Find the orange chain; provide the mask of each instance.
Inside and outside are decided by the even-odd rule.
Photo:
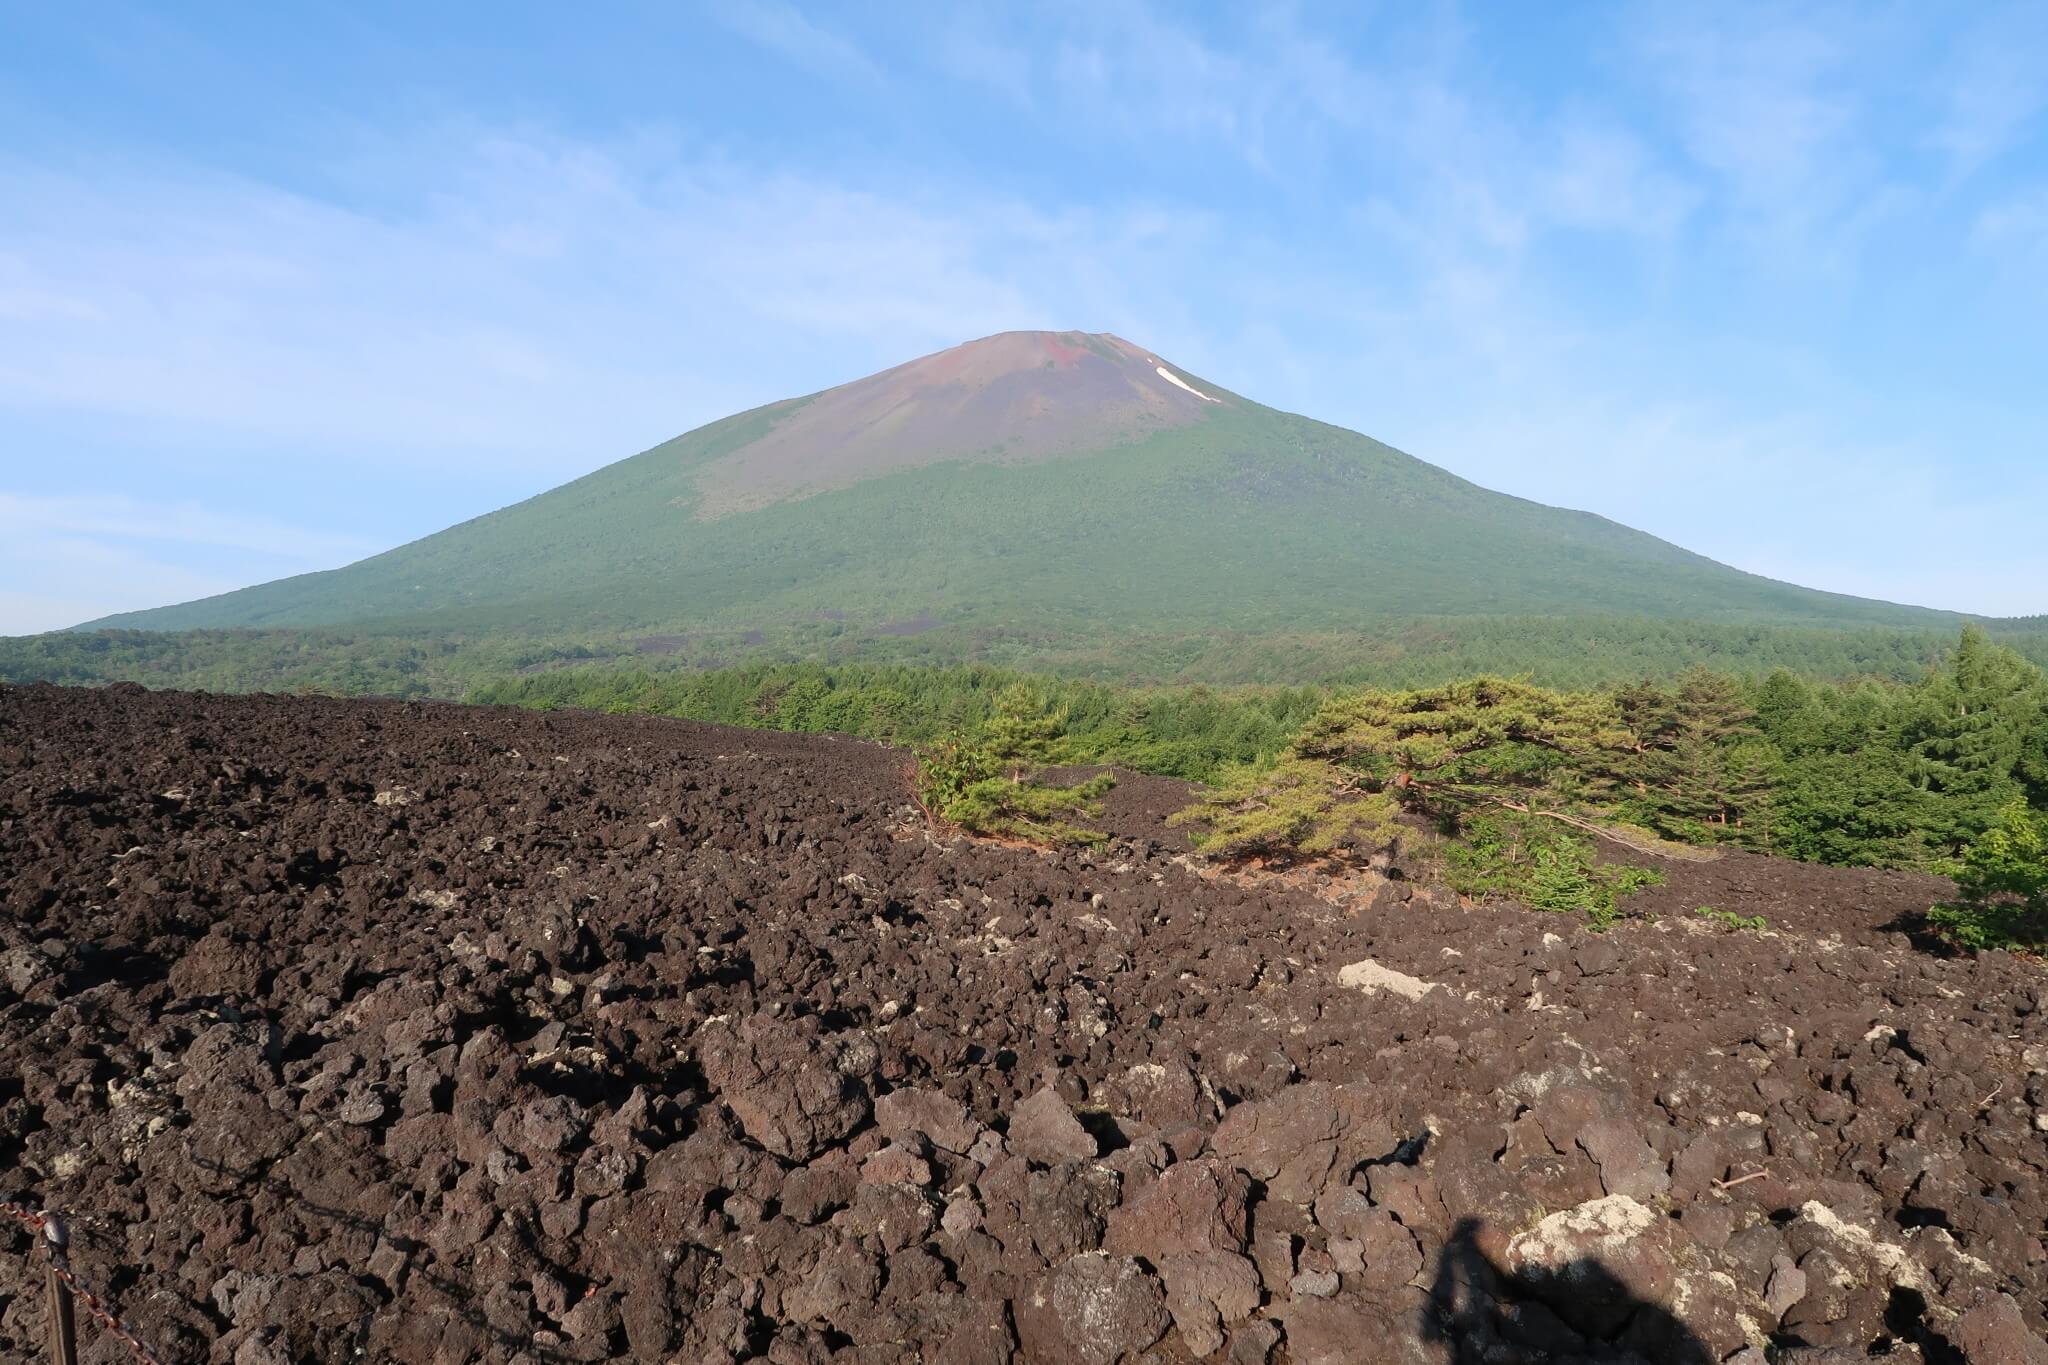
[[[164,1361],[132,1334],[106,1306],[101,1298],[83,1284],[69,1266],[65,1251],[67,1239],[62,1222],[52,1215],[11,1202],[0,1201],[0,1211],[30,1229],[50,1257],[51,1269],[102,1327],[125,1345],[139,1365],[165,1365]]]

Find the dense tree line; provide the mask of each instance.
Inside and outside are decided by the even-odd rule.
[[[823,617],[757,629],[736,627],[663,636],[596,627],[574,634],[540,633],[515,620],[446,629],[391,623],[354,628],[163,631],[107,630],[0,638],[0,681],[94,684],[118,681],[229,692],[314,690],[349,695],[461,697],[479,684],[563,666],[668,675],[810,662],[839,667],[867,663],[946,669],[966,664],[1128,685],[1420,687],[1491,673],[1563,688],[1598,688],[1648,676],[1668,683],[1694,665],[1748,678],[1782,669],[1813,680],[1915,682],[1954,648],[1954,630],[1752,625],[1590,615],[1569,617],[1381,617],[1361,619],[1345,631],[1292,629],[1281,623],[1256,630],[1132,633],[1085,619],[1000,627],[945,624],[903,636]],[[2048,625],[2035,618],[1992,624],[1993,638],[2036,663],[2048,666]]]
[[[0,638],[0,682],[78,685],[135,682],[149,687],[220,692],[312,692],[330,695],[457,698],[479,682],[536,667],[572,664],[610,656],[616,649],[577,639],[491,638],[368,630],[203,630],[176,632],[104,630]]]
[[[1404,692],[1370,689],[1336,693],[1272,764],[1238,768],[1224,777],[1208,806],[1218,846],[1337,845],[1352,831],[1366,837],[1401,813],[1450,829],[1471,813],[1538,812],[1643,828],[1661,837],[1696,844],[1725,844],[1840,865],[1933,866],[1958,856],[2012,804],[2048,806],[2048,674],[1972,627],[1946,662],[1912,685],[1812,683],[1783,670],[1752,680],[1695,669],[1671,684],[1643,682],[1597,692],[1562,692],[1491,678]]]
[[[2048,805],[2048,673],[1970,628],[1950,661],[1912,687],[1818,687],[1777,672],[1743,692],[1740,711],[1721,713],[1708,724],[1754,729],[1755,735],[1730,731],[1711,746],[1722,761],[1708,775],[1723,786],[1748,786],[1751,793],[1729,797],[1748,806],[1731,830],[1723,817],[1722,836],[1756,847],[1818,862],[1925,865],[1957,856],[2013,803]]]
[[[2048,873],[2037,809],[2048,804],[2048,674],[1971,627],[1948,661],[1911,686],[1810,684],[1785,671],[1747,681],[1696,669],[1670,685],[1647,682],[1594,692],[1561,692],[1492,677],[1403,692],[1369,689],[1333,694],[1278,757],[1229,769],[1184,815],[1206,848],[1230,856],[1286,857],[1421,842],[1457,885],[1530,901],[1577,897],[1596,919],[1616,912],[1591,851],[1590,839],[1723,844],[1827,863],[1925,867],[1958,873],[1963,897],[1934,920],[1968,946],[2038,945]]]
[[[1206,782],[1230,765],[1262,762],[1280,753],[1327,696],[1323,689],[1130,688],[981,667],[922,668],[908,666],[795,664],[689,673],[570,668],[480,685],[468,695],[475,702],[642,712],[786,731],[840,733],[911,746],[924,746],[982,731],[1006,712],[1005,724],[1019,724],[1022,713],[1052,719],[1053,744],[1041,757],[1068,763],[1114,764],[1134,770]]]
[[[458,696],[517,704],[645,711],[790,730],[840,732],[910,745],[928,745],[987,721],[1002,690],[1028,677],[1043,708],[1060,713],[1061,757],[1210,782],[1244,781],[1246,771],[1268,770],[1277,802],[1263,817],[1274,823],[1302,799],[1303,766],[1324,758],[1289,746],[1378,705],[1442,705],[1435,688],[1404,692],[1354,685],[1284,688],[1139,687],[1030,675],[987,666],[783,663],[709,670],[596,662],[604,646],[574,641],[427,642],[410,637],[273,632],[158,635],[130,632],[50,636],[14,642],[0,666],[8,678],[92,682],[130,676],[157,685]],[[1517,682],[1523,704],[1576,708],[1602,738],[1581,745],[1602,757],[1559,767],[1561,750],[1545,750],[1558,779],[1579,783],[1573,802],[1671,839],[1728,844],[1830,863],[1927,866],[1957,855],[2012,802],[2048,808],[2048,685],[2040,668],[1995,636],[1973,628],[1913,680],[1816,681],[1784,668],[1750,676],[1698,667],[1672,678],[1563,692]]]
[[[2014,801],[2048,808],[2048,673],[1974,627],[1916,682],[1817,683],[1783,670],[1751,678],[1696,668],[1673,680],[1569,692],[1491,678],[1399,692],[1373,688],[1132,688],[976,667],[781,665],[693,674],[570,668],[481,685],[473,701],[639,711],[798,731],[829,731],[924,746],[986,724],[1005,690],[1026,681],[1035,706],[1059,716],[1058,762],[1113,764],[1261,794],[1241,840],[1331,846],[1379,827],[1392,808],[1361,798],[1397,791],[1401,810],[1444,823],[1483,804],[1496,812],[1531,801],[1693,844],[1722,844],[1837,864],[1928,867],[1957,856]],[[1327,793],[1311,781],[1338,773]]]

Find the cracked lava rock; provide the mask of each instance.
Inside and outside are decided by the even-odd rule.
[[[387,702],[159,693],[0,688],[0,1195],[68,1217],[75,1269],[165,1361],[1110,1362],[2040,1360],[2048,1261],[2048,976],[2011,956],[1937,957],[1890,928],[1940,894],[1931,878],[1730,859],[1674,868],[1662,898],[1767,915],[1764,935],[1667,916],[1596,935],[1574,920],[1417,889],[1359,912],[1304,885],[1207,877],[1147,829],[1124,829],[1099,850],[1040,853],[932,835],[908,803],[905,754],[848,740],[738,731],[677,721]],[[0,1235],[0,1356],[39,1359],[45,1337],[40,1251],[10,1223]],[[85,1323],[88,1361],[126,1358]]]

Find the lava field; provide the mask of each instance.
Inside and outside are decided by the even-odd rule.
[[[1209,875],[1142,820],[1094,851],[1035,852],[936,835],[910,802],[905,754],[861,743],[639,718],[386,702],[160,693],[0,688],[0,1198],[66,1218],[74,1270],[163,1362],[403,1361],[1152,1362],[1979,1361],[2048,1362],[2048,971],[2008,955],[1942,957],[1909,932],[1940,882],[1736,858],[1675,866],[1649,920],[1597,934],[1571,917],[1465,906],[1451,893],[1392,880],[1365,897]],[[44,1257],[27,1227],[0,1220],[0,1358],[44,1359]],[[87,1321],[85,1359],[112,1365],[130,1348]],[[1700,903],[1768,919],[1761,934],[1690,915]]]

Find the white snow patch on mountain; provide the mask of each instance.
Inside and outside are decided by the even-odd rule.
[[[1155,364],[1156,372],[1169,382],[1207,402],[1220,402],[1221,400],[1201,392],[1176,375],[1170,372],[1165,366]]]

